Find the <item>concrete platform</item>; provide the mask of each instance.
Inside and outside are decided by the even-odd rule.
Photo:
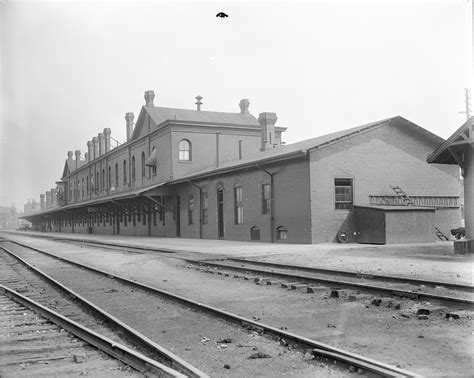
[[[242,257],[256,260],[332,269],[336,269],[376,274],[389,274],[429,280],[445,281],[466,284],[473,284],[473,269],[474,255],[468,255],[455,254],[452,241],[421,244],[379,245],[345,244],[290,244],[212,240],[189,239],[181,238],[165,238],[80,234],[29,232],[12,232],[21,235],[28,235],[49,238],[58,238],[106,243],[112,243],[125,246],[136,246],[159,251],[171,251],[182,254],[191,254],[195,258],[207,259],[211,258]]]

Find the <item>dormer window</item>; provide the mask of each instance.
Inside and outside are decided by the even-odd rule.
[[[179,161],[190,161],[192,160],[191,151],[191,144],[188,140],[184,139],[179,142],[178,148],[179,152]]]

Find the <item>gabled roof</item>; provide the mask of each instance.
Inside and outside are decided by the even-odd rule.
[[[76,160],[72,159],[66,159],[64,167],[62,176],[61,177],[63,178],[67,176],[75,170],[76,170]],[[82,167],[83,165],[87,164],[87,161],[83,160],[79,160],[78,168]]]
[[[309,139],[291,144],[280,146],[264,151],[248,155],[239,160],[235,159],[220,163],[218,167],[209,168],[175,180],[173,182],[180,182],[206,175],[223,173],[230,170],[239,169],[258,164],[281,160],[284,160],[298,157],[305,156],[309,150],[323,147],[329,145],[375,128],[390,124],[406,128],[410,131],[429,139],[434,145],[444,140],[438,136],[400,116],[396,116],[360,126]]]
[[[260,128],[260,125],[256,117],[249,113],[245,114],[239,113],[215,112],[211,111],[200,111],[188,109],[183,109],[148,106],[143,106],[136,123],[136,126],[132,134],[132,140],[137,138],[144,121],[144,114],[148,114],[156,125],[159,125],[167,121],[175,121],[224,125],[233,125]]]
[[[443,143],[439,145],[433,153],[428,156],[427,161],[428,163],[451,164],[458,164],[456,160],[452,154],[449,150],[449,148],[456,148],[456,146],[468,145],[473,143],[474,139],[474,117],[471,117]]]

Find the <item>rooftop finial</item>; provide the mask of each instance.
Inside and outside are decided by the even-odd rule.
[[[200,109],[202,104],[201,99],[202,101],[203,97],[199,95],[195,97],[197,100],[197,102],[195,103],[197,106],[197,111],[198,111],[202,110]]]

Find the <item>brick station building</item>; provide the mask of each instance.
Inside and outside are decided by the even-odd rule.
[[[197,97],[197,110],[176,109],[154,106],[154,91],[148,91],[134,127],[134,113],[125,113],[127,142],[115,148],[111,147],[109,128],[87,142],[88,150],[83,161],[80,151],[69,152],[61,178],[56,187],[41,197],[41,211],[25,217],[38,229],[46,231],[167,237],[176,237],[298,243],[315,243],[339,240],[357,242],[359,232],[353,209],[358,206],[374,207],[381,206],[406,209],[403,196],[391,187],[402,188],[414,205],[412,212],[421,207],[430,211],[429,227],[429,241],[436,240],[434,225],[445,234],[460,223],[458,167],[426,163],[426,157],[445,140],[399,116],[287,145],[282,144],[282,134],[287,128],[275,126],[277,119],[276,113],[261,113],[258,118],[249,113],[249,100],[240,100],[240,113],[201,111],[201,97]],[[411,226],[395,233],[417,233]],[[419,216],[411,214],[403,217],[410,220]]]

